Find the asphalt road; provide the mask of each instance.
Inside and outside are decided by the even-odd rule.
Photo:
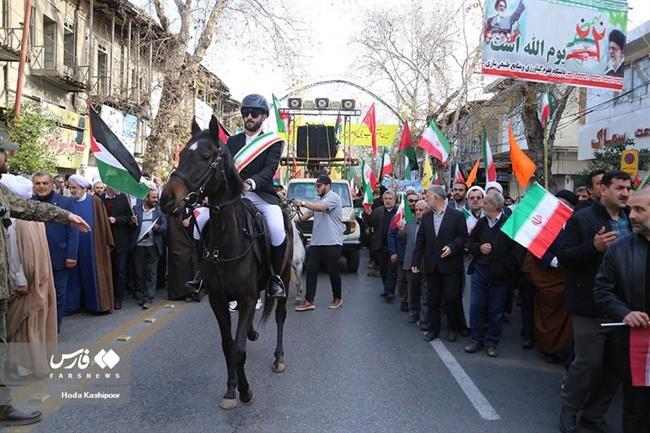
[[[248,433],[295,432],[408,432],[547,433],[556,431],[562,367],[545,363],[534,350],[526,351],[520,349],[518,308],[511,323],[505,326],[499,357],[490,359],[483,353],[468,355],[462,351],[469,338],[452,343],[439,339],[433,344],[423,341],[421,331],[407,321],[407,314],[400,312],[397,304],[386,304],[380,296],[380,279],[366,277],[364,264],[358,274],[343,274],[343,307],[338,310],[326,309],[332,295],[326,274],[320,276],[315,311],[300,313],[290,310],[285,332],[286,372],[278,376],[271,371],[275,341],[275,326],[272,321],[260,331],[260,340],[248,344],[246,373],[257,398],[252,406],[240,406],[229,412],[217,407],[226,387],[226,375],[217,324],[205,298],[201,304],[156,300],[152,310],[144,312],[131,300],[123,310],[107,316],[74,315],[64,318],[62,343],[113,347],[126,360],[130,357],[130,396],[127,402],[78,404],[51,397],[40,403],[31,402],[29,389],[18,390],[14,397],[20,404],[42,408],[45,420],[35,426],[7,429],[13,432],[244,432]],[[620,397],[607,417],[615,432],[620,431]],[[131,337],[126,343],[114,339],[124,334]]]

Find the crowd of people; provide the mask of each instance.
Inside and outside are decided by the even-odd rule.
[[[555,194],[557,198],[575,211],[543,257],[537,258],[500,230],[518,203],[508,204],[501,185],[495,182],[469,188],[462,182],[455,183],[449,195],[442,186],[431,186],[423,194],[409,188],[402,197],[416,219],[408,221],[397,215],[396,193],[389,189],[376,193],[373,206],[364,210],[361,221],[370,255],[370,276],[377,267],[382,281],[380,295],[389,303],[399,296],[400,310],[409,313],[408,321],[417,325],[428,342],[441,337],[443,313],[446,317],[446,340],[453,343],[461,337],[470,337],[463,351],[474,354],[484,351],[488,357],[498,357],[503,324],[509,322],[514,305],[520,305],[522,322],[520,334],[522,349],[537,348],[545,361],[565,365],[561,389],[560,431],[567,433],[579,431],[608,432],[604,417],[618,389],[623,385],[624,405],[623,426],[626,433],[650,431],[650,389],[632,386],[629,359],[628,333],[630,328],[650,326],[650,284],[645,276],[650,260],[647,250],[650,239],[650,188],[632,192],[631,176],[621,171],[595,170],[589,174],[587,185],[574,191],[563,190]],[[601,326],[608,322],[622,322],[628,326]]]

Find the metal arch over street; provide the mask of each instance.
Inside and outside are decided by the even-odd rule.
[[[319,81],[295,88],[280,98],[279,101],[282,101],[286,99],[294,93],[312,88],[330,84],[344,84],[358,89],[371,96],[392,112],[397,117],[402,124],[403,120],[397,110],[376,94],[360,85],[350,81],[341,79],[331,79],[329,80]]]

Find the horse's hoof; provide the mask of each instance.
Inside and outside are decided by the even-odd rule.
[[[249,406],[253,404],[255,399],[255,395],[254,392],[249,390],[250,391],[246,394],[248,395],[239,394],[239,398],[242,403],[247,406]]]
[[[228,399],[224,398],[220,401],[219,405],[222,409],[226,410],[230,410],[236,408],[237,404],[237,400],[235,399]]]
[[[272,371],[275,373],[279,373],[277,374],[284,373],[286,369],[286,366],[284,362],[276,362],[273,364]]]
[[[256,331],[252,331],[248,333],[248,340],[252,342],[257,340],[259,336],[259,333]]]

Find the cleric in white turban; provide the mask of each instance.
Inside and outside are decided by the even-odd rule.
[[[82,176],[76,174],[69,177],[68,184],[72,197],[75,201],[74,206],[75,212],[84,218],[88,222],[92,229],[90,233],[79,233],[78,264],[70,272],[66,292],[64,309],[66,314],[77,312],[83,309],[93,312],[111,312],[114,308],[111,256],[111,250],[114,246],[113,238],[107,213],[104,205],[99,197],[88,193],[91,184],[89,180]]]

